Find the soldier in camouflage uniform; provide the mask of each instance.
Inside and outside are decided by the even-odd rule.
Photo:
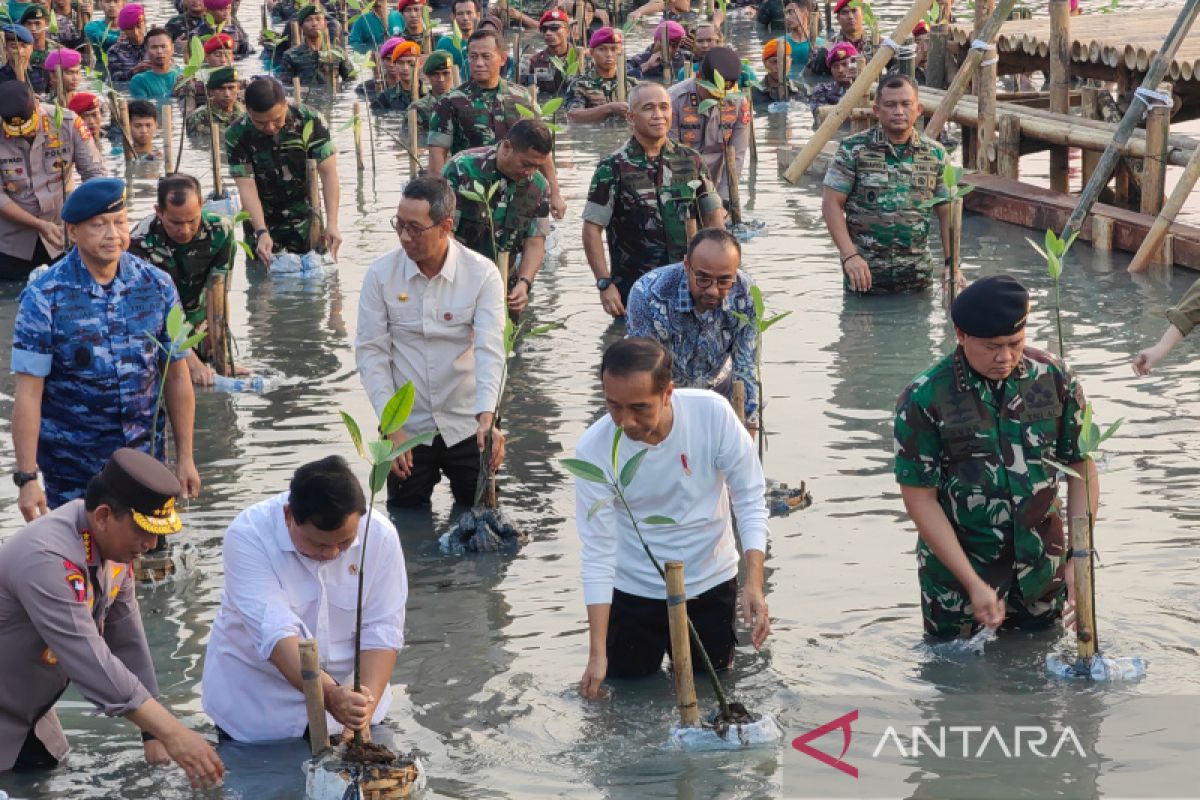
[[[1090,469],[1091,509],[1098,508],[1098,485],[1094,465],[1082,457],[1078,444],[1085,402],[1078,380],[1053,356],[1025,345],[1024,327],[1029,307],[1028,292],[1012,278],[1002,276],[983,278],[959,294],[952,311],[959,347],[920,375],[899,397],[895,419],[895,475],[907,510],[918,531],[917,559],[925,632],[935,639],[970,635],[983,626],[1046,627],[1062,615],[1064,604],[1072,595],[1063,524],[1058,502],[1058,463],[1070,466],[1078,475]],[[1068,477],[1068,517],[1087,514],[1083,479]]]
[[[12,428],[17,464],[22,471],[41,470],[45,483],[44,492],[35,479],[21,486],[18,505],[27,520],[82,495],[89,480],[117,448],[130,447],[164,458],[166,417],[174,432],[174,457],[185,496],[194,497],[201,486],[192,455],[193,391],[183,351],[175,354],[168,365],[155,342],[168,347],[167,317],[180,300],[167,274],[125,251],[130,236],[122,180],[96,177],[77,188],[68,198],[61,215],[76,246],[22,291],[15,321],[11,368],[18,378]],[[166,369],[165,416],[155,421],[162,372]],[[105,225],[84,225],[99,216]]]
[[[452,57],[450,53],[438,50],[433,52],[426,58],[422,71],[428,83],[429,91],[411,105],[417,112],[419,130],[428,133],[435,108],[440,99],[450,91],[453,80]]]
[[[283,56],[278,72],[280,79],[290,84],[295,75],[305,85],[313,83],[328,84],[332,74],[336,74],[344,84],[355,76],[355,70],[346,53],[339,48],[327,45],[324,39],[325,21],[324,15],[318,6],[310,5],[301,9],[297,15],[300,25],[303,40],[299,45],[289,48]]]
[[[529,87],[535,87],[538,95],[558,95],[568,80],[565,73],[554,61],[560,61],[564,67],[573,53],[578,61],[582,61],[582,53],[568,42],[569,16],[562,9],[552,8],[543,14],[539,23],[539,29],[547,46],[532,56],[522,74],[522,83]]]
[[[233,16],[232,0],[205,0],[206,20],[191,30],[191,36],[199,36],[203,41],[219,32],[229,35],[234,41],[234,51],[236,58],[241,59],[254,52],[247,34],[240,24]],[[212,17],[213,25],[208,22],[208,17]]]
[[[381,50],[385,81],[389,85],[381,92],[375,89],[370,101],[370,107],[376,111],[406,111],[412,102],[414,81],[420,79],[416,69],[420,54],[420,46],[414,42],[398,40],[390,48],[386,45]]]
[[[936,199],[944,202],[936,206],[947,267],[949,263],[949,202],[941,176],[948,156],[942,146],[914,128],[923,110],[917,98],[916,84],[905,75],[892,75],[882,81],[874,107],[879,124],[868,131],[845,138],[829,166],[824,181],[822,210],[825,223],[839,251],[847,290],[875,294],[924,290],[932,281],[932,267],[927,243],[931,210],[921,204]]]
[[[835,6],[836,18],[840,29],[830,37],[825,47],[817,48],[811,54],[807,67],[814,75],[825,76],[830,74],[830,68],[827,59],[829,49],[842,42],[847,42],[853,45],[861,57],[867,62],[873,58],[876,48],[872,35],[865,28],[861,6],[853,5],[853,0],[838,0]]]
[[[248,241],[261,261],[269,266],[273,254],[282,251],[300,255],[310,251],[310,219],[313,212],[309,202],[306,161],[313,158],[317,163],[325,210],[325,245],[335,258],[342,239],[338,227],[339,190],[335,151],[327,125],[322,115],[306,106],[295,107],[288,104],[282,85],[275,78],[263,77],[252,81],[246,91],[245,100],[247,114],[233,124],[225,134],[226,155],[231,175],[235,180],[243,206],[250,216],[246,229]]]
[[[206,321],[208,312],[207,289],[210,278],[214,273],[230,271],[235,243],[232,225],[225,217],[202,209],[203,195],[199,182],[193,176],[177,173],[162,178],[158,184],[158,200],[154,214],[143,219],[132,232],[129,251],[167,273],[175,284],[185,318],[196,329]],[[211,386],[213,373],[194,350],[188,352],[188,364],[193,382]]]
[[[237,71],[232,67],[222,67],[212,71],[206,83],[206,91],[208,102],[191,113],[185,120],[185,128],[188,136],[206,137],[210,136],[210,128],[214,121],[222,128],[226,129],[245,114],[245,109],[238,97],[241,87]]]
[[[146,59],[146,23],[142,5],[130,4],[122,8],[117,18],[118,26],[121,31],[119,39],[108,49],[106,66],[110,79],[115,82],[126,82],[133,76],[135,68]]]
[[[553,139],[547,126],[540,120],[525,119],[517,122],[498,145],[466,150],[451,158],[442,173],[457,194],[454,234],[458,242],[495,261],[499,252],[520,255],[519,269],[510,269],[507,291],[510,314],[519,315],[527,304],[529,293],[544,260],[545,238],[550,233],[549,186],[538,170],[553,150]],[[496,190],[489,201],[487,195],[494,185]]]
[[[50,52],[60,47],[59,43],[48,36],[49,18],[47,10],[39,5],[31,5],[21,14],[20,23],[29,31],[33,38],[33,47],[26,75],[26,79],[36,93],[43,94],[48,90],[48,81],[45,63]]]
[[[721,227],[725,216],[720,199],[698,152],[669,140],[672,104],[665,88],[656,83],[642,83],[631,92],[629,114],[633,135],[619,150],[602,160],[594,173],[583,214],[583,245],[605,310],[615,317],[624,315],[624,306],[634,282],[642,275],[657,267],[681,261],[686,252],[689,223],[697,219],[702,227]],[[611,271],[605,259],[602,240],[606,233]]]
[[[604,120],[612,117],[623,118],[628,110],[628,102],[617,100],[617,77],[620,55],[624,45],[624,36],[622,32],[610,27],[602,27],[593,34],[589,42],[589,49],[592,65],[583,75],[574,79],[566,91],[565,109],[569,120],[573,122],[588,122]],[[626,93],[636,84],[635,80],[625,77]]]
[[[483,27],[472,35],[467,46],[470,80],[443,97],[435,106],[428,134],[430,174],[440,173],[450,156],[465,149],[493,144],[501,139],[512,125],[522,118],[518,106],[532,110],[537,105],[527,90],[501,79],[500,73],[505,57],[505,50],[499,35],[489,27]],[[565,212],[565,204],[559,191],[552,158],[541,167],[551,189],[551,210],[555,218],[561,219]]]

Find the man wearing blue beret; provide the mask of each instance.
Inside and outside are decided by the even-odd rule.
[[[31,31],[23,25],[8,23],[0,26],[0,32],[4,36],[6,63],[0,69],[0,81],[26,81],[32,55],[34,40]]]
[[[61,214],[74,247],[46,273],[33,280],[22,292],[15,321],[11,368],[17,378],[11,425],[16,463],[14,481],[19,488],[18,507],[27,521],[82,495],[89,480],[115,451],[123,447],[139,449],[165,461],[165,429],[168,416],[173,430],[176,471],[185,497],[196,497],[201,483],[192,456],[192,438],[195,401],[185,351],[164,355],[171,345],[167,327],[168,314],[179,307],[179,295],[169,275],[128,252],[130,233],[123,180],[99,177],[84,183],[68,197]],[[157,414],[160,383],[166,415]],[[46,490],[38,484],[40,470]]]

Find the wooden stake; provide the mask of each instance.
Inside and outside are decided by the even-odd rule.
[[[619,55],[615,87],[616,101],[623,102],[627,101],[627,64],[624,41],[622,42]]]
[[[419,122],[416,108],[410,107],[407,111],[407,118],[409,153],[410,177],[414,179],[419,176],[421,166],[418,158],[419,150]]]
[[[740,380],[733,380],[732,383],[730,403],[739,421],[745,424],[745,407],[746,399],[744,382]]]
[[[1071,24],[1069,0],[1050,0],[1049,84],[1051,112],[1062,114],[1070,114],[1069,101]],[[1052,147],[1050,153],[1050,186],[1053,191],[1064,193],[1069,192],[1068,157],[1068,147]]]
[[[996,132],[997,84],[998,73],[997,54],[994,44],[988,43],[993,45],[983,54],[987,58],[981,58],[975,77],[975,89],[980,121],[976,131],[976,168],[981,172],[994,174],[996,158],[994,148]],[[975,29],[977,35],[981,31],[995,11],[995,0],[977,0],[975,11],[976,24]]]
[[[222,152],[221,146],[223,139],[220,124],[210,115],[210,133],[213,186],[214,197],[223,197]]]
[[[1129,272],[1138,273],[1145,271],[1158,252],[1170,227],[1188,199],[1200,176],[1200,147],[1193,152],[1178,182],[1140,246],[1128,268]]]
[[[302,87],[300,79],[298,75],[294,75],[292,80],[293,82],[293,98],[295,107],[299,108],[302,103]]]
[[[1099,100],[1099,89],[1093,86],[1083,86],[1081,90],[1081,116],[1087,119],[1096,120],[1100,119]],[[1082,166],[1081,177],[1084,184],[1089,182],[1099,160],[1099,153],[1084,148],[1081,153],[1081,160]]]
[[[944,126],[954,109],[965,94],[972,78],[975,74],[983,55],[980,50],[970,48],[959,72],[955,76],[941,102],[924,130],[926,136],[936,139],[941,133]],[[1002,0],[983,25],[976,38],[990,44],[994,41],[1008,15],[1015,4],[1016,0]],[[934,62],[931,50],[930,65]]]
[[[365,164],[363,154],[363,145],[361,133],[361,101],[355,101],[353,105],[353,133],[356,161],[357,171],[362,173],[365,169]]]
[[[660,35],[659,40],[660,50],[660,54],[662,61],[662,81],[663,85],[668,87],[672,85],[674,77],[672,73],[673,62],[670,55],[670,47],[668,26],[665,17],[663,21],[660,25]]]
[[[1095,611],[1093,600],[1093,546],[1091,529],[1087,517],[1071,517],[1070,522],[1070,539],[1071,555],[1074,573],[1077,649],[1077,658],[1084,660],[1092,658],[1098,650]]]
[[[214,271],[210,276],[206,293],[207,301],[207,337],[208,351],[213,368],[220,375],[232,377],[236,374],[228,334],[228,288],[227,273],[223,271]]]
[[[1162,211],[1164,201],[1166,170],[1171,107],[1157,106],[1150,110],[1145,121],[1147,154],[1143,160],[1141,183],[1140,211],[1144,214],[1157,215]],[[1170,83],[1160,85],[1158,90],[1167,95],[1171,95],[1173,87]]]
[[[950,303],[954,302],[957,291],[957,273],[960,266],[963,210],[963,198],[959,197],[952,201],[950,213],[950,222],[948,234],[950,239],[950,255],[951,261],[949,274],[948,291]]]
[[[310,205],[310,226],[309,243],[310,249],[315,249],[323,240],[324,235],[319,175],[316,160],[311,158],[306,160],[306,166],[308,193]]]
[[[521,43],[520,32],[516,31],[512,35],[511,51],[512,69],[512,82],[520,84],[520,79],[521,65],[520,61],[521,57]]]
[[[1020,118],[1012,114],[1007,114],[999,119],[998,127],[996,168],[1000,176],[1015,180],[1019,178],[1020,143],[1022,123]]]
[[[322,680],[317,641],[313,639],[299,641],[299,647],[301,666],[301,676],[303,684],[311,751],[314,756],[318,755],[330,745],[324,704]]]
[[[838,104],[834,111],[817,130],[785,172],[785,179],[792,183],[796,183],[848,117],[850,112],[869,91],[894,55],[892,47],[885,45],[878,49],[868,65],[859,75]],[[891,37],[892,41],[901,40],[910,34],[913,28],[931,6],[934,0],[917,0],[897,25]]]
[[[1113,236],[1114,222],[1112,218],[1099,215],[1093,215],[1091,225],[1091,244],[1094,250],[1106,252],[1113,250]]]
[[[121,97],[118,101],[118,105],[123,135],[125,139],[124,156],[127,163],[132,161],[135,155],[133,151],[134,145],[131,136],[131,128],[127,100]]]
[[[948,83],[945,72],[945,57],[947,49],[949,30],[949,26],[943,23],[933,26],[929,35],[929,48],[926,67],[926,85],[934,88],[945,89]]]
[[[163,139],[163,147],[165,167],[163,172],[169,172],[174,161],[173,112],[173,107],[169,102],[160,108],[161,132]]]
[[[740,195],[736,163],[736,152],[732,142],[726,142],[724,153],[724,161],[729,199],[731,222],[735,225],[741,224],[742,218],[740,203]],[[719,109],[716,110],[719,116]]]
[[[681,726],[687,727],[699,725],[699,712],[695,689],[692,663],[691,644],[689,635],[683,562],[667,561],[664,566],[667,591],[667,607],[671,646],[672,671],[674,679]]]

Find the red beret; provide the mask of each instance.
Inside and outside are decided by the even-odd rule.
[[[90,111],[99,106],[99,99],[95,94],[84,92],[76,92],[68,102],[68,109],[77,114],[81,114]]]
[[[209,37],[205,42],[203,49],[206,54],[210,54],[221,48],[230,49],[234,49],[234,40],[230,35],[223,33],[219,33]]]
[[[837,1],[834,7],[834,14],[840,11],[848,5],[853,0],[837,0]]]
[[[539,28],[545,25],[549,22],[560,22],[565,24],[569,23],[570,19],[566,12],[558,8],[553,8],[545,12],[541,17],[539,23]]]

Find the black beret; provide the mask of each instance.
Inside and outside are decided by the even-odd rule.
[[[993,338],[1015,334],[1025,327],[1030,307],[1029,292],[1015,279],[1007,275],[984,277],[972,283],[958,295],[951,309],[952,320],[955,326],[967,335],[978,338]]]
[[[61,219],[68,224],[77,224],[98,215],[118,211],[124,207],[125,183],[122,179],[96,177],[86,181],[68,195],[61,212]]]
[[[27,83],[20,81],[10,80],[0,83],[0,119],[7,121],[16,119],[23,120],[28,120],[36,109],[36,100],[35,96]]]

